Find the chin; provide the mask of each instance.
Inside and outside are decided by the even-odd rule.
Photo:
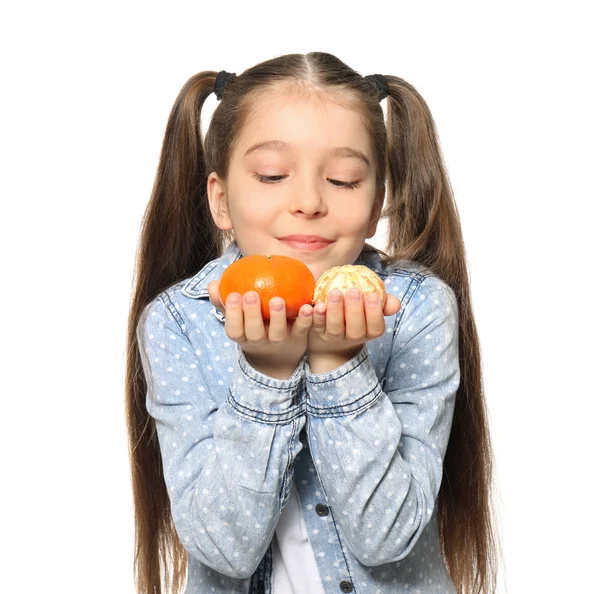
[[[327,269],[331,267],[332,266],[322,264],[318,265],[317,264],[311,265],[307,264],[308,267],[311,271],[315,280],[316,281]]]

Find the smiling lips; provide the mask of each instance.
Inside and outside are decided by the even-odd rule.
[[[333,241],[319,236],[309,235],[291,235],[285,237],[279,238],[280,241],[292,248],[303,251],[316,251],[324,248],[333,243]]]
[[[293,241],[305,243],[319,242],[322,243],[330,243],[334,240],[330,240],[324,237],[313,235],[308,235],[297,234],[278,238],[281,240],[288,241]]]

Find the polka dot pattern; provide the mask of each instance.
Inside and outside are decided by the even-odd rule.
[[[311,550],[324,593],[456,593],[441,555],[437,526],[437,498],[459,380],[457,301],[450,287],[414,262],[404,262],[393,270],[382,268],[376,253],[363,252],[356,263],[367,265],[380,275],[388,291],[403,302],[400,313],[386,318],[386,333],[367,343],[353,359],[325,374],[312,374],[304,360],[289,380],[274,379],[253,369],[236,343],[226,339],[223,319],[208,300],[207,285],[241,254],[234,240],[222,256],[206,265],[198,274],[167,289],[144,309],[136,333],[147,385],[146,410],[156,425],[164,476],[177,534],[188,554],[188,578],[185,593],[261,592],[270,587],[272,594],[289,594],[283,585],[273,590],[273,536],[284,507],[296,504],[301,523],[298,529],[306,537],[302,550]],[[290,498],[292,483],[297,489],[297,498]],[[294,588],[303,589],[296,578]]]

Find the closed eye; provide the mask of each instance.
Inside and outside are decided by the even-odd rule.
[[[253,178],[255,178],[262,183],[273,184],[279,183],[279,181],[288,176],[266,176],[259,174],[254,174]],[[328,179],[328,181],[331,181],[335,187],[342,187],[345,189],[355,189],[360,185],[360,181],[348,182],[343,182],[338,180]]]

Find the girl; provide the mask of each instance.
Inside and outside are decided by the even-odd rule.
[[[180,592],[185,580],[185,593],[439,593],[495,592],[498,548],[491,504],[492,455],[481,375],[479,345],[471,308],[464,247],[457,213],[429,108],[414,88],[400,77],[362,76],[330,54],[284,55],[258,65],[241,74],[202,72],[185,83],[170,114],[152,195],[144,218],[129,325],[127,411],[136,520],[136,580],[139,593]],[[282,299],[271,299],[271,321],[263,322],[256,293],[232,294],[224,305],[217,294],[221,272],[239,257],[271,252],[302,259],[316,277],[337,264],[362,264],[374,270],[386,284],[387,302],[372,304],[368,295],[331,291],[325,303],[304,306],[294,320],[286,320]],[[388,254],[368,244],[381,217],[389,218]],[[202,141],[200,109],[213,90],[220,101]],[[387,99],[387,128],[379,101]],[[315,236],[294,242],[294,234]]]

